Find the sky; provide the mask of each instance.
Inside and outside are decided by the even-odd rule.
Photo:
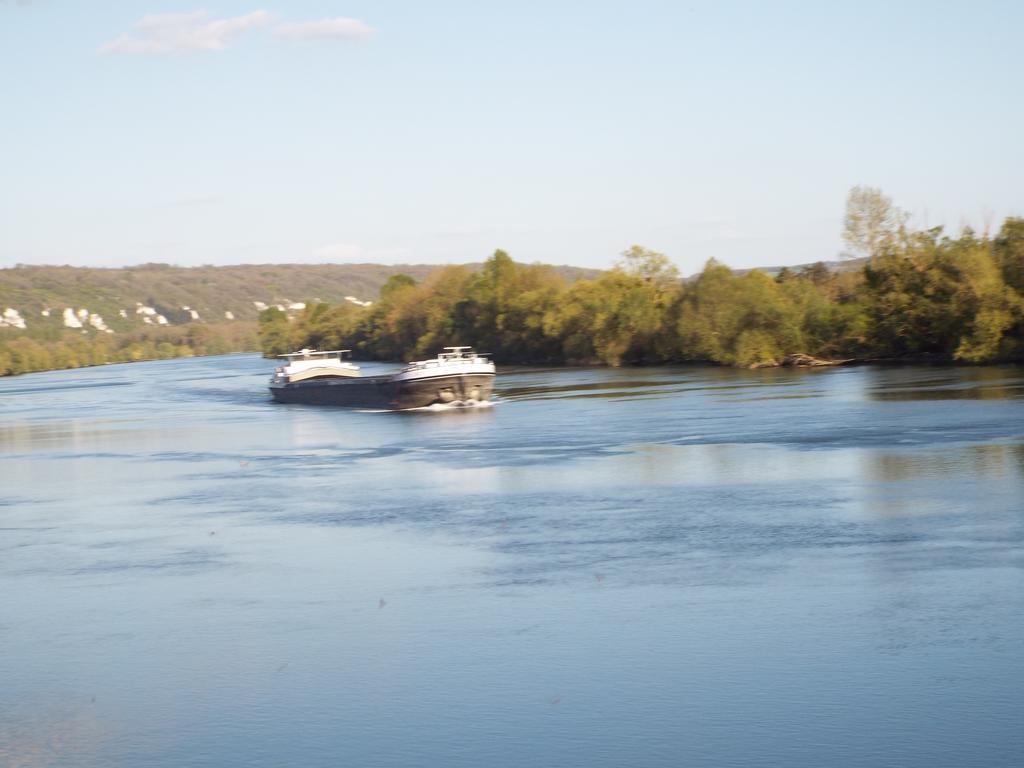
[[[840,252],[845,195],[854,184],[880,187],[921,226],[995,228],[1006,215],[1024,215],[1023,3],[1012,1],[663,2],[423,0],[221,0],[213,4],[172,0],[0,0],[0,266],[28,263],[116,266],[158,261],[181,265],[296,262],[438,263],[480,261],[501,247],[518,260],[606,268],[633,243],[665,253],[688,275],[711,257],[737,268],[833,260]]]

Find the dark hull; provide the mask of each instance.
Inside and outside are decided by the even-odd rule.
[[[280,385],[272,383],[270,390],[274,399],[281,403],[337,406],[372,409],[403,410],[453,402],[484,401],[490,398],[494,374],[456,374],[410,380],[397,380],[391,376],[356,378],[325,378]]]

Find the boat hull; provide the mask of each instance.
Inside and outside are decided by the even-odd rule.
[[[427,407],[437,404],[480,402],[489,400],[492,392],[494,374],[476,373],[459,373],[405,380],[392,376],[355,378],[334,377],[271,385],[270,390],[274,399],[281,403],[337,406],[373,409],[404,410]]]

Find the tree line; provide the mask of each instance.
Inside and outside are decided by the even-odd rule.
[[[712,259],[696,277],[684,282],[667,256],[636,245],[626,251],[616,267],[593,278],[569,282],[547,265],[517,263],[500,249],[476,273],[460,265],[443,268],[420,282],[401,274],[389,278],[372,308],[315,303],[292,319],[274,308],[260,314],[261,349],[268,357],[301,348],[349,348],[364,359],[401,360],[431,356],[444,346],[468,343],[506,363],[649,364],[698,361],[748,367],[777,365],[795,353],[824,358],[911,359],[974,362],[1020,361],[1024,353],[1024,218],[1007,218],[994,236],[966,229],[951,237],[940,228],[913,229],[904,213],[877,189],[856,187],[848,198],[844,240],[864,264],[858,269],[831,270],[820,264],[798,270],[784,269],[774,276],[756,269],[740,275]]]
[[[155,327],[122,334],[111,334],[51,329],[22,331],[0,328],[0,376],[59,369],[75,368],[113,363],[221,354],[239,351],[250,351],[258,348],[256,330],[252,322],[228,325],[208,325],[196,324],[185,327]]]
[[[153,327],[109,334],[33,325],[27,331],[0,327],[0,375],[101,364],[261,349],[268,357],[301,348],[352,348],[363,359],[406,360],[431,356],[444,346],[468,343],[506,363],[577,364],[654,364],[696,361],[748,367],[776,365],[795,353],[824,358],[935,360],[979,363],[1024,360],[1024,218],[1007,218],[994,235],[965,229],[952,237],[939,228],[911,228],[907,216],[877,189],[857,187],[848,197],[844,237],[853,254],[862,258],[858,267],[832,270],[822,264],[770,274],[756,269],[741,275],[710,260],[699,275],[685,282],[667,256],[636,245],[625,252],[615,268],[591,277],[544,265],[518,263],[499,250],[478,269],[460,265],[389,277],[372,307],[311,301],[294,317],[273,308],[260,313],[258,330],[249,322]]]

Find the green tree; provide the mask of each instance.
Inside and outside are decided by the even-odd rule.
[[[753,270],[740,277],[735,276],[728,268],[712,260],[684,294],[678,324],[678,333],[681,355],[684,359],[703,360],[748,367],[778,364],[786,354],[802,351],[802,338],[799,313],[782,286],[760,270]]]
[[[889,245],[881,255],[865,268],[865,301],[870,321],[868,334],[878,354],[895,357],[925,355],[979,362],[1001,359],[1012,355],[1013,340],[1012,330],[1021,311],[1020,296],[1005,283],[990,241],[966,230],[956,239],[943,236],[940,227],[923,232],[909,233],[902,243]]]
[[[273,357],[293,351],[291,330],[286,313],[274,307],[261,311],[259,318],[259,338],[260,346],[265,357]]]
[[[560,345],[544,333],[544,319],[547,312],[556,305],[565,288],[565,280],[551,268],[541,265],[524,265],[514,262],[504,251],[498,250],[485,263],[482,270],[469,281],[464,299],[456,303],[453,309],[453,329],[460,339],[510,362],[548,362],[558,359]]]
[[[380,299],[385,300],[393,294],[409,288],[414,288],[417,284],[416,280],[409,275],[403,273],[399,273],[389,277],[381,288],[379,292]]]
[[[1024,297],[1024,218],[1014,217],[1009,217],[1004,222],[993,242],[994,256],[1006,283],[1020,295]]]
[[[679,281],[679,270],[669,259],[666,255],[637,245],[633,245],[621,254],[616,267],[627,274],[655,284],[665,289]]]
[[[844,241],[856,253],[873,259],[900,234],[907,220],[906,214],[893,204],[891,199],[887,197],[877,188],[862,186],[855,186],[850,191],[847,197],[843,236]]]
[[[569,361],[586,362],[598,361],[615,367],[623,362],[662,362],[668,359],[668,352],[661,340],[675,292],[651,276],[645,277],[616,268],[591,281],[580,281],[572,285],[556,307],[549,311],[545,319],[545,330],[548,335],[562,340],[563,354]]]

